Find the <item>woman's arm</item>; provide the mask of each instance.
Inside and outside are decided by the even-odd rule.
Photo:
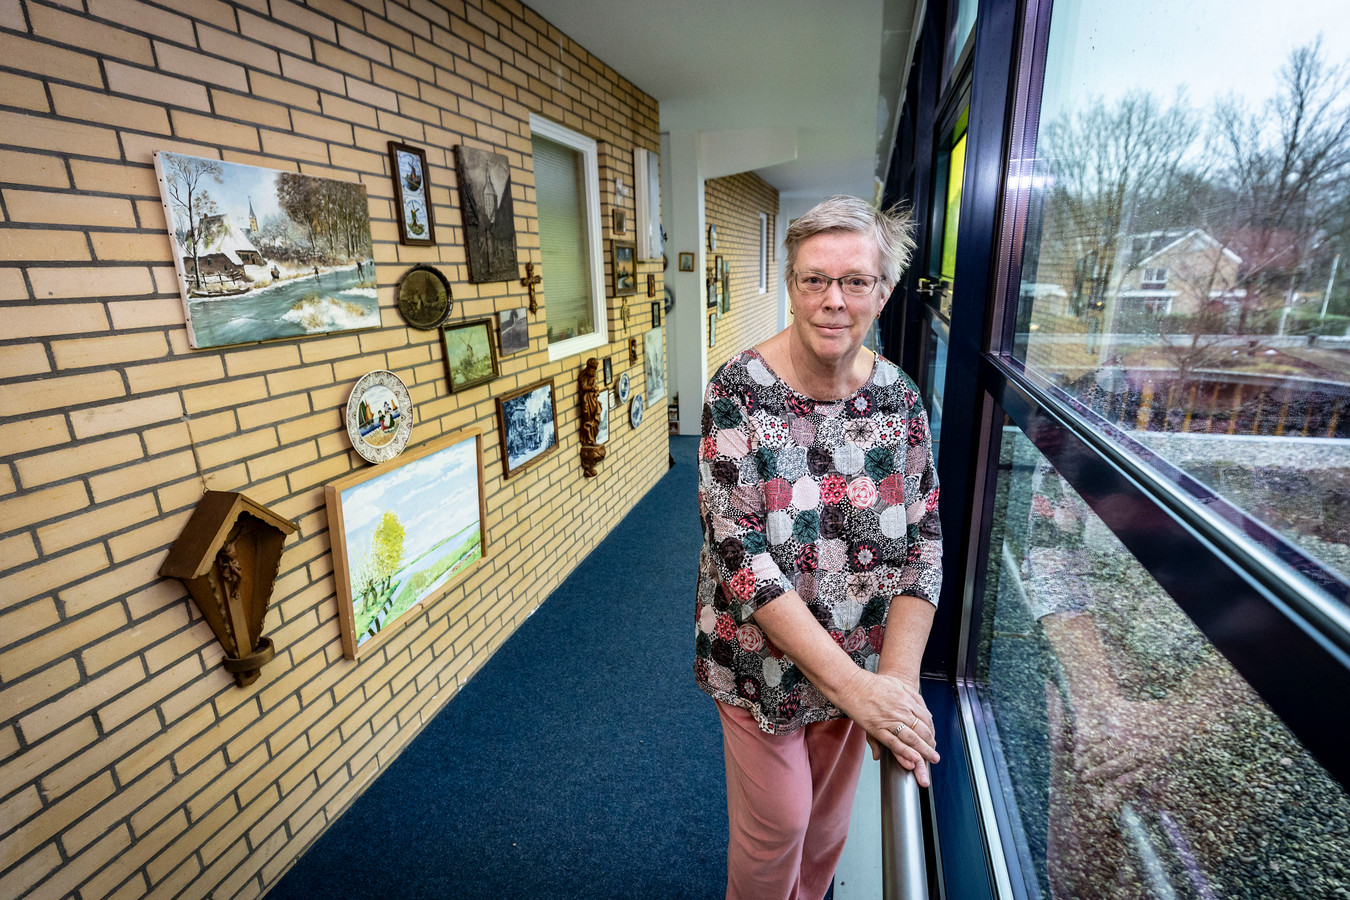
[[[904,767],[914,770],[920,785],[928,786],[927,764],[940,760],[934,745],[933,721],[918,691],[917,666],[924,642],[916,637],[918,652],[903,647],[911,641],[897,641],[896,657],[903,661],[914,655],[914,681],[883,670],[875,674],[860,668],[828,634],[795,591],[789,591],[757,609],[753,617],[772,642],[796,664],[827,699],[867,731],[869,742],[887,747]],[[932,604],[922,600],[913,607],[926,606],[928,621],[932,621]],[[896,608],[893,604],[890,621],[899,625]],[[888,639],[883,648],[883,666],[892,626],[887,627]],[[901,625],[901,631],[908,633],[916,624]],[[894,730],[901,725],[906,726],[898,736]],[[919,723],[909,727],[917,715]]]

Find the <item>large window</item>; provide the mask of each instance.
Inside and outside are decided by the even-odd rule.
[[[1350,896],[1350,799],[1022,433],[1011,427],[1003,429],[978,658],[978,695],[987,713],[993,790],[1008,815],[1004,851],[1030,898],[1297,898]]]
[[[598,347],[606,342],[605,289],[601,235],[597,149],[595,141],[543,118],[530,116],[544,296],[550,359],[557,359]]]
[[[1268,553],[1306,577],[1333,602],[1345,604],[1350,568],[1350,283],[1337,275],[1340,256],[1350,253],[1350,18],[1342,6],[1314,0],[1290,0],[1273,22],[1264,3],[1087,0],[1053,7],[1032,159],[1019,162],[1029,177],[1014,357],[1039,378],[1070,397],[1087,419],[1229,523],[1255,553]]]

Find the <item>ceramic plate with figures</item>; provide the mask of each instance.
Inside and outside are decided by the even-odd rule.
[[[345,419],[349,437],[353,447],[361,457],[372,463],[381,463],[397,457],[408,443],[412,428],[412,402],[406,386],[394,373],[386,370],[375,370],[361,377],[353,389],[347,403]]]
[[[616,391],[619,404],[627,402],[630,394],[630,378],[628,373],[624,373],[619,378]]]
[[[644,407],[644,398],[642,394],[636,394],[633,397],[630,407],[630,423],[633,428],[637,428],[641,423],[643,417]]]

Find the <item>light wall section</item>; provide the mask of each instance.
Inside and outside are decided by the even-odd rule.
[[[618,205],[634,218],[633,197],[613,190],[616,176],[632,185],[634,148],[658,149],[657,103],[526,7],[514,2],[241,4],[188,0],[171,8],[131,0],[93,0],[82,15],[34,0],[0,1],[0,298],[6,321],[0,332],[0,869],[0,897],[257,897],[266,891],[667,469],[666,415],[660,403],[635,431],[618,412],[598,478],[581,477],[577,377],[587,355],[606,356],[645,393],[642,366],[628,364],[628,342],[650,326],[649,302],[635,297],[626,329],[617,299],[606,299],[609,342],[585,354],[550,361],[544,333],[548,271],[526,351],[502,358],[502,375],[488,385],[450,394],[439,333],[407,328],[394,305],[394,285],[414,263],[438,265],[452,283],[455,322],[528,304],[520,281],[469,283],[452,147],[461,143],[507,155],[511,170],[520,263],[539,262],[528,118],[534,112],[598,141],[603,222]],[[205,350],[189,349],[151,153],[158,149],[364,183],[369,192],[381,326],[375,330]],[[350,451],[340,412],[357,377],[385,367],[408,383],[416,412],[412,446],[467,427],[483,431],[488,552],[482,564],[357,663],[342,658],[323,486],[365,465]],[[221,666],[223,652],[180,582],[156,574],[205,488],[242,492],[300,527],[286,542],[266,629],[279,651],[254,685],[240,689]],[[555,378],[560,448],[536,466],[504,480],[494,396],[548,377]],[[438,245],[415,248],[399,244],[386,142],[407,142],[426,149]],[[660,295],[661,265],[638,263],[639,285],[652,273]]]

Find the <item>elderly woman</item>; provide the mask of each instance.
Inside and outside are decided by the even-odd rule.
[[[788,290],[793,317],[787,329],[724,363],[706,389],[700,452],[700,505],[705,538],[699,567],[695,673],[700,687],[717,701],[723,729],[730,831],[727,898],[820,900],[828,889],[844,843],[865,740],[876,758],[885,749],[927,786],[929,764],[937,762],[932,719],[919,692],[919,668],[940,588],[941,540],[937,514],[938,489],[927,419],[917,387],[895,365],[862,346],[913,250],[912,224],[906,215],[880,212],[856,198],[834,196],[792,223],[786,238]]]

